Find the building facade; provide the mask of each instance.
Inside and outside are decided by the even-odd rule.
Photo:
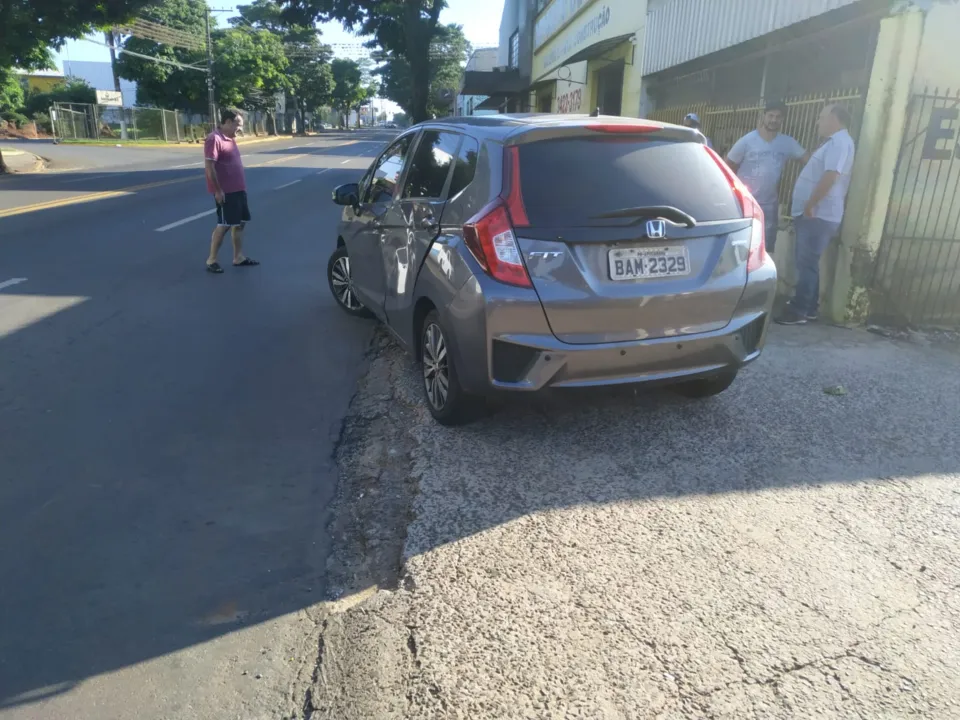
[[[858,153],[840,240],[824,256],[822,295],[831,316],[838,321],[870,319],[917,324],[960,326],[960,116],[960,63],[953,42],[960,34],[960,0],[506,0],[497,67],[484,75],[486,105],[501,112],[572,112],[645,117],[679,123],[688,112],[697,112],[716,150],[725,154],[739,137],[756,128],[766,101],[782,100],[788,108],[784,130],[810,149],[817,146],[816,117],[826,104],[841,103],[850,113]],[[783,217],[776,252],[785,294],[792,282],[792,232],[789,218]],[[785,214],[799,167],[789,166],[781,182],[781,209]]]
[[[465,67],[465,72],[477,72],[488,73],[492,72],[498,63],[499,48],[481,48],[474,51],[471,55]],[[488,100],[489,96],[485,95],[468,95],[461,92],[457,95],[455,106],[455,115],[472,115],[495,114],[496,109],[480,109],[481,104]]]

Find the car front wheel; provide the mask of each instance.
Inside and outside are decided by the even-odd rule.
[[[479,407],[479,399],[466,393],[461,386],[449,346],[448,336],[441,323],[439,313],[433,309],[424,320],[421,333],[420,348],[424,395],[428,407],[432,415],[440,424],[452,426],[465,424],[476,418]]]
[[[373,317],[372,313],[363,306],[356,294],[352,280],[350,259],[345,246],[340,246],[334,252],[328,261],[327,274],[329,288],[339,307],[347,313],[355,317],[364,318]]]

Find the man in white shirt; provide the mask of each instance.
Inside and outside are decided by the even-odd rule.
[[[786,106],[781,102],[771,102],[766,106],[760,127],[737,140],[727,155],[727,162],[748,188],[761,207],[765,217],[765,230],[766,248],[772,254],[775,248],[779,223],[779,184],[783,170],[788,160],[793,159],[806,161],[810,157],[805,150],[793,137],[780,133],[786,112]]]
[[[818,317],[819,293],[819,266],[821,255],[834,237],[838,235],[845,208],[845,199],[849,188],[855,156],[855,144],[847,129],[850,122],[849,112],[839,104],[825,107],[818,120],[818,132],[825,140],[813,154],[799,176],[794,189],[792,211],[796,235],[796,262],[798,279],[794,297],[788,304],[783,315],[775,320],[779,323],[787,325],[803,324]]]

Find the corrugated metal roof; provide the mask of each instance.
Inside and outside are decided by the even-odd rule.
[[[862,0],[669,0],[648,13],[644,53],[644,74],[651,74],[665,69],[753,39],[838,8],[855,4]]]

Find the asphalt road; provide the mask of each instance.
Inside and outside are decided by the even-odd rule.
[[[263,263],[259,268],[230,268],[229,239],[222,252],[225,275],[203,272],[213,217],[202,175],[201,148],[166,149],[60,148],[59,172],[0,178],[0,587],[0,719],[61,717],[84,719],[274,717],[289,699],[291,679],[311,670],[317,655],[309,608],[325,592],[326,524],[337,479],[332,455],[367,346],[372,326],[343,317],[329,296],[324,275],[339,210],[328,201],[332,187],[358,177],[388,136],[352,134],[264,143],[244,147],[253,222],[247,227],[246,252]]]

